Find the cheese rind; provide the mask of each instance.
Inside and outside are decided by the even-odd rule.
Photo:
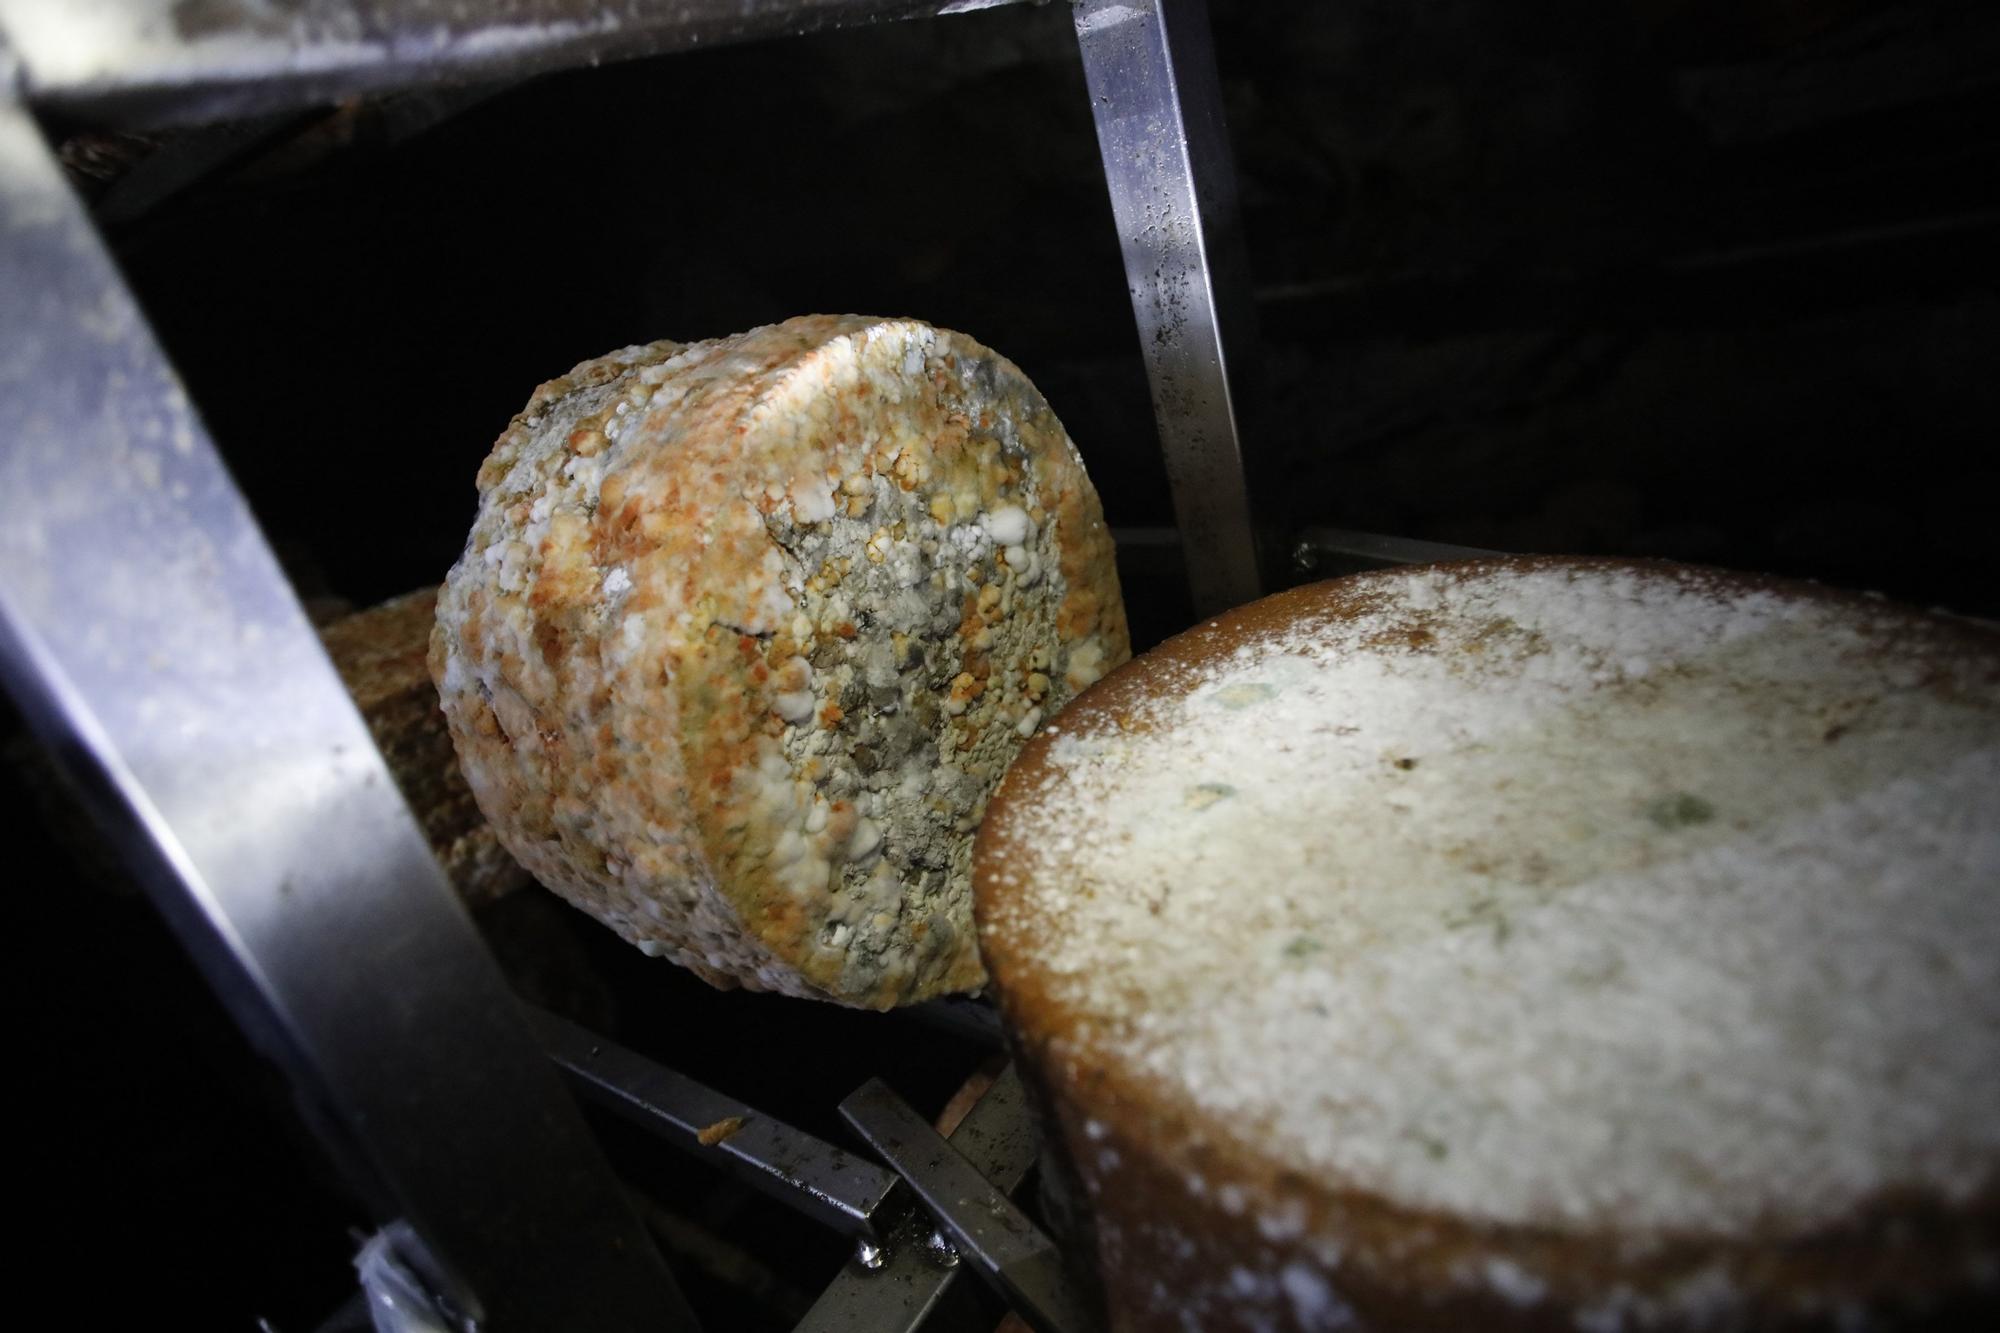
[[[441,596],[431,662],[468,778],[502,839],[540,879],[649,953],[675,959],[713,981],[880,1008],[982,984],[969,915],[970,839],[992,786],[1039,716],[1030,677],[1122,660],[1129,650],[1102,511],[1060,422],[1015,366],[966,337],[911,321],[812,316],[706,343],[625,348],[540,389],[480,470],[481,512]],[[995,517],[1019,542],[998,544],[988,528]]]

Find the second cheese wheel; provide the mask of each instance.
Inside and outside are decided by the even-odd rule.
[[[1109,534],[1077,453],[1048,405],[1013,364],[966,337],[909,320],[809,316],[712,342],[624,348],[539,388],[479,472],[480,509],[465,552],[442,588],[430,660],[462,763],[481,806],[512,853],[541,880],[648,953],[681,962],[710,981],[882,1008],[983,983],[969,920],[969,844],[992,786],[1039,721],[1129,653]]]
[[[1109,677],[1031,743],[1011,768],[979,837],[976,890],[985,955],[1030,1086],[1040,1090],[1088,1201],[1114,1329],[1257,1333],[1339,1330],[1767,1330],[2000,1326],[2000,633],[1806,585],[1647,562],[1512,558],[1377,572],[1280,593],[1184,632]]]

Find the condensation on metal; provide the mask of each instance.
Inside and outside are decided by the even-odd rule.
[[[0,0],[0,27],[21,54],[28,98],[122,122],[153,124],[221,119],[429,83],[509,77],[697,47],[889,20],[962,12],[1017,0],[599,0],[160,0]]]
[[[488,1330],[690,1328],[691,1317],[459,906],[264,539],[35,125],[0,85],[0,441],[0,672],[32,724],[93,796],[104,824],[252,1039],[293,1076],[309,1115],[384,1217],[407,1216],[437,1261],[425,1279]]]
[[[1078,0],[1075,24],[1176,514],[1183,533],[1195,611],[1204,615],[1253,599],[1261,592],[1255,532],[1232,388],[1231,355],[1248,355],[1249,297],[1231,166],[1205,9],[1200,0]]]

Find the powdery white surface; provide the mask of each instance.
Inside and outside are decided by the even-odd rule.
[[[1094,722],[1055,741],[1047,791],[1010,794],[1037,806],[1033,846],[1005,842],[1007,893],[988,929],[1033,931],[1057,1001],[1084,1016],[1079,1034],[1272,1158],[1404,1204],[1488,1222],[1703,1233],[1830,1223],[1886,1185],[1929,1187],[1956,1201],[1991,1180],[2000,1138],[2000,702],[1970,663],[1944,682],[1869,610],[1618,569],[1489,573],[1464,583],[1428,570],[1386,577],[1372,613],[1299,627],[1241,649],[1118,727]]]

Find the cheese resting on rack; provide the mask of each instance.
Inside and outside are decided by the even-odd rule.
[[[1109,677],[1034,741],[1004,781],[977,847],[978,921],[995,984],[1091,1201],[1121,1329],[1863,1327],[2000,1300],[2000,634],[1802,585],[1658,565],[1518,559],[1385,572],[1281,594],[1182,635]]]
[[[461,760],[479,802],[506,845],[539,879],[649,953],[678,961],[711,981],[881,1008],[983,984],[969,917],[970,839],[1003,768],[1043,718],[1129,653],[1109,534],[1077,453],[1051,410],[1016,366],[964,336],[911,321],[812,315],[710,342],[624,348],[540,387],[479,471],[480,508],[464,554],[443,585],[430,660]]]

